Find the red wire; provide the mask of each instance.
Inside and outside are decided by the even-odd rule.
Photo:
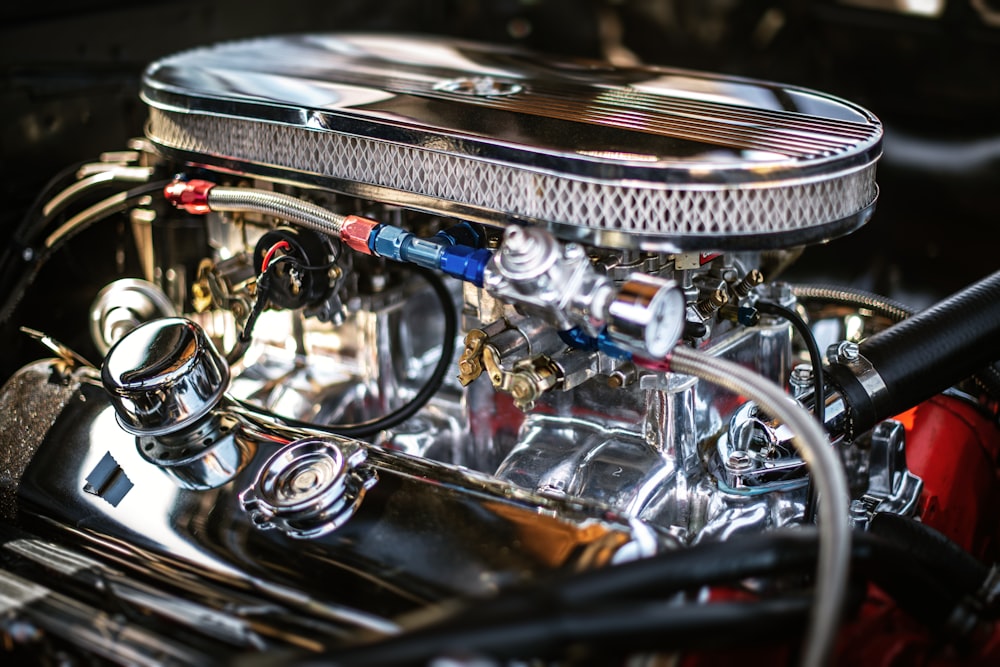
[[[267,269],[270,262],[277,250],[282,249],[289,249],[290,245],[287,241],[281,240],[273,245],[266,253],[262,261],[261,273],[263,274]]]

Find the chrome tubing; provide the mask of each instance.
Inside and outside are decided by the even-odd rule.
[[[289,195],[253,189],[216,186],[209,191],[208,202],[212,211],[223,212],[255,212],[276,217],[300,225],[313,231],[339,239],[346,217],[332,212],[322,207]]]

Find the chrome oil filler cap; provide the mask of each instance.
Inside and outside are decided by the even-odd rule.
[[[289,444],[272,456],[262,468],[254,484],[240,495],[240,499],[253,524],[262,530],[276,528],[297,539],[308,539],[325,535],[342,525],[358,510],[366,491],[378,481],[374,468],[364,464],[368,454],[360,444],[328,438],[305,438]]]
[[[218,404],[230,380],[229,367],[198,324],[182,318],[173,317],[151,321],[139,326],[123,336],[108,352],[101,371],[102,382],[109,395],[123,429],[138,436],[153,436],[169,434],[194,425]]]

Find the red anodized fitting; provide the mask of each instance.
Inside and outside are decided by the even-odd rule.
[[[372,231],[380,225],[377,222],[364,218],[352,215],[348,215],[345,219],[342,225],[340,233],[340,238],[343,243],[354,250],[366,254],[372,254],[369,242]]]
[[[167,200],[177,207],[183,209],[189,213],[197,215],[207,214],[211,209],[208,203],[208,193],[216,184],[203,180],[194,179],[189,181],[176,180],[164,187],[164,195]]]

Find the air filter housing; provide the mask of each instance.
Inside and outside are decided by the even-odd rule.
[[[882,124],[865,109],[822,93],[765,82],[655,67],[617,68],[602,63],[555,59],[512,49],[442,39],[362,35],[298,35],[230,43],[178,54],[152,64],[144,74],[143,97],[150,109],[147,135],[162,152],[184,161],[260,177],[319,186],[370,199],[493,224],[515,221],[544,225],[562,237],[607,246],[658,251],[763,249],[817,242],[851,231],[868,220],[876,199],[875,164],[881,152]]]

